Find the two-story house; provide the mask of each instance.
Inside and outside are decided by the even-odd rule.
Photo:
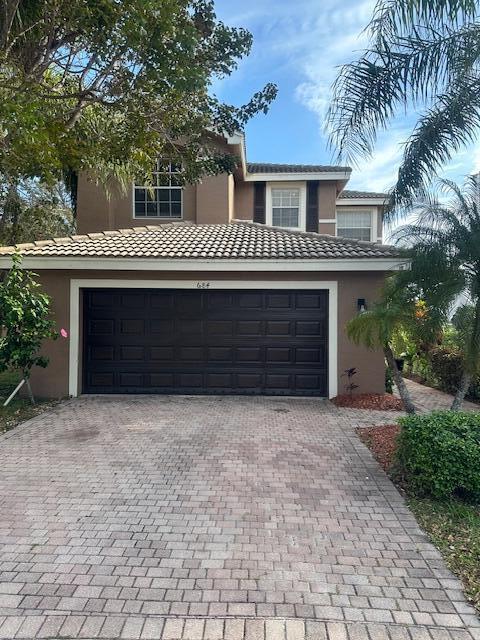
[[[51,362],[47,369],[35,371],[31,383],[37,395],[58,396],[98,393],[275,394],[332,397],[341,391],[343,370],[356,366],[360,392],[382,392],[384,388],[384,363],[382,354],[354,346],[345,335],[345,323],[375,300],[387,272],[405,267],[394,248],[382,245],[382,216],[386,195],[345,190],[352,170],[347,167],[248,163],[242,134],[222,141],[228,151],[241,158],[235,173],[206,178],[196,185],[180,186],[177,166],[159,161],[152,188],[133,184],[128,193],[114,190],[109,194],[86,175],[79,178],[77,201],[78,235],[19,246],[25,268],[35,269],[45,290],[52,298],[57,325],[69,329],[69,338],[44,345]],[[0,268],[9,268],[14,247],[0,248]]]

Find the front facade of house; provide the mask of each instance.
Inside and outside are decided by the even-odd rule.
[[[159,164],[152,189],[134,184],[128,193],[117,192],[108,198],[102,188],[80,175],[77,214],[78,236],[18,246],[25,267],[35,270],[45,291],[50,295],[57,326],[67,328],[70,337],[44,345],[50,367],[32,372],[32,388],[37,395],[51,397],[96,393],[261,394],[333,397],[342,391],[344,369],[357,367],[360,392],[384,392],[384,364],[382,354],[354,346],[345,335],[345,322],[376,299],[386,273],[406,267],[392,248],[381,245],[384,194],[345,191],[351,169],[340,167],[247,164],[242,140],[240,136],[224,141],[228,150],[242,158],[235,174],[205,178],[199,185],[179,187],[176,167],[169,163]],[[0,268],[9,268],[14,247],[0,248]]]

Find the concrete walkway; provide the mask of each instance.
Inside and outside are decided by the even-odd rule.
[[[411,380],[405,379],[406,385],[410,392],[415,405],[421,412],[427,412],[439,409],[449,409],[453,399],[451,395],[415,382]],[[462,409],[463,411],[480,411],[480,405],[465,400]]]
[[[0,639],[64,638],[229,640],[444,640],[478,640],[480,621],[465,600],[458,580],[447,570],[440,555],[424,535],[398,492],[353,431],[356,426],[391,422],[392,414],[341,409],[321,400],[237,397],[87,397],[68,401],[0,438]]]

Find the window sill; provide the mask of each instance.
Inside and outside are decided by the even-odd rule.
[[[149,216],[135,216],[134,214],[133,219],[135,220],[164,221],[181,221],[183,220],[183,216],[177,217],[171,217]]]

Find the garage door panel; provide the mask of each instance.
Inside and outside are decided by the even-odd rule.
[[[84,393],[257,393],[311,395],[327,395],[327,359],[328,293],[324,291],[280,291],[276,290],[228,291],[145,290],[140,293],[129,290],[86,290],[84,297]],[[109,301],[108,305],[102,304],[104,299]]]
[[[90,336],[95,336],[97,335],[102,336],[113,335],[115,326],[115,321],[112,319],[102,319],[101,318],[94,320],[90,320],[88,329]]]
[[[159,292],[157,293],[151,293],[149,299],[150,309],[174,310],[174,295],[171,293]]]
[[[263,307],[263,293],[259,292],[241,292],[237,294],[238,306],[243,309],[256,309],[261,310]]]
[[[326,298],[320,297],[315,293],[305,293],[301,292],[295,294],[296,309],[326,309]]]
[[[124,293],[120,294],[119,299],[120,297],[119,303],[123,308],[128,309],[134,309],[136,310],[145,308],[145,303],[146,295],[142,292],[134,292],[132,293]]]
[[[205,350],[203,346],[190,346],[188,347],[181,347],[177,350],[179,362],[204,362],[205,358]]]
[[[272,293],[266,295],[266,304],[267,308],[272,309],[280,309],[289,310],[291,307],[291,294],[285,293]]]
[[[267,321],[266,326],[266,336],[280,336],[289,337],[291,334],[292,325],[290,321],[286,320],[281,320],[277,321]]]
[[[92,345],[88,351],[89,358],[93,361],[112,362],[115,358],[115,350],[113,346],[100,346]]]
[[[175,376],[173,372],[153,372],[149,374],[149,388],[153,389],[157,389],[174,390],[175,386]]]
[[[204,383],[203,379],[204,375],[203,373],[195,372],[188,373],[181,373],[177,374],[176,378],[178,387],[183,388],[187,388],[200,389],[204,387]]]
[[[171,346],[151,346],[150,349],[150,360],[157,362],[157,361],[162,362],[168,362],[174,359],[174,348]]]
[[[263,374],[245,372],[247,373],[242,373],[236,374],[235,379],[235,384],[238,389],[252,392],[257,389],[262,388],[263,384]]]
[[[325,333],[325,323],[318,321],[297,321],[295,324],[295,333],[297,337],[309,336],[324,337]]]
[[[290,378],[290,374],[286,373],[267,373],[265,376],[265,387],[268,389],[273,390],[275,389],[285,391],[292,389],[292,386]]]
[[[127,388],[143,388],[145,385],[144,373],[140,372],[118,372],[118,383],[120,387]]]
[[[218,336],[233,336],[234,330],[234,320],[208,320],[206,324],[207,332],[209,336],[217,337]]]
[[[145,320],[138,318],[125,318],[120,321],[120,333],[128,335],[143,335],[145,331]]]
[[[262,360],[262,347],[237,347],[235,350],[235,360],[238,362],[243,362],[256,363]]]
[[[266,362],[267,364],[274,363],[292,363],[292,350],[288,347],[268,347],[265,354]]]
[[[295,348],[295,361],[299,364],[309,364],[314,363],[326,366],[326,348],[324,344],[320,347],[313,347],[309,348],[307,347]]]
[[[213,363],[228,362],[233,362],[233,355],[234,351],[232,347],[226,346],[207,347],[207,360]]]
[[[119,352],[119,356],[120,360],[127,361],[141,361],[145,360],[145,347],[141,346],[131,345],[125,345],[120,347]]]
[[[263,325],[262,321],[256,320],[243,320],[236,323],[236,333],[239,337],[243,337],[250,336],[257,337],[261,335],[263,331]]]

